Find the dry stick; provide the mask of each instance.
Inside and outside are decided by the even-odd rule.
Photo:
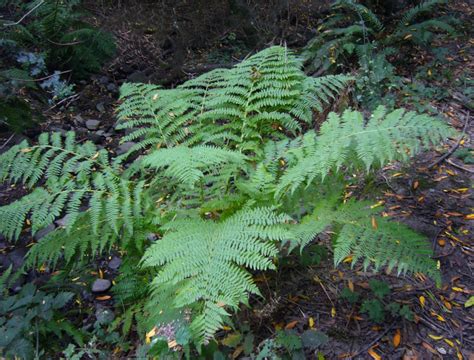
[[[36,82],[45,80],[50,78],[56,75],[61,75],[63,74],[72,72],[72,70],[65,70],[67,71],[63,71],[57,72],[52,74],[41,78],[35,79],[25,79],[11,78],[8,80],[13,80],[23,82]]]
[[[470,112],[468,111],[462,133],[461,135],[457,141],[452,147],[449,151],[442,156],[436,161],[430,165],[429,164],[428,169],[432,168],[440,163],[445,160],[453,154],[459,146],[464,137],[465,134],[470,121]]]
[[[16,134],[12,134],[5,142],[1,147],[0,145],[0,149],[3,149],[10,141],[14,136]]]
[[[6,27],[8,26],[12,26],[20,24],[24,19],[40,6],[44,3],[44,0],[41,0],[41,1],[25,14],[16,22],[4,24],[2,25]]]
[[[447,159],[446,162],[453,166],[462,170],[470,173],[474,173],[474,171],[468,168],[462,166],[455,163],[449,159]]]

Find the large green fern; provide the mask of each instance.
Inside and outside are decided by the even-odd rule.
[[[322,111],[332,98],[342,90],[351,78],[346,76],[328,76],[315,79],[305,76],[301,69],[303,64],[288,49],[281,47],[272,47],[250,57],[231,69],[218,69],[195,78],[172,90],[164,90],[154,85],[134,84],[125,84],[122,88],[121,97],[123,101],[118,110],[120,121],[118,129],[135,129],[132,133],[125,137],[121,141],[140,140],[129,152],[148,148],[153,146],[170,147],[180,144],[187,145],[203,144],[236,147],[242,150],[257,150],[262,139],[269,136],[284,136],[284,132],[298,133],[303,125],[311,123],[313,110]]]
[[[28,221],[34,233],[60,216],[69,215],[66,227],[57,229],[33,245],[28,256],[28,265],[85,258],[118,246],[136,259],[148,243],[141,263],[147,270],[138,270],[117,290],[125,301],[135,301],[129,292],[153,277],[150,294],[144,311],[152,326],[172,321],[190,329],[197,343],[207,342],[228,319],[230,312],[259,292],[249,271],[274,268],[273,259],[282,243],[303,247],[329,226],[335,234],[335,265],[351,254],[354,265],[360,259],[365,267],[396,269],[399,274],[424,272],[437,280],[439,276],[424,239],[403,225],[380,218],[363,203],[353,202],[342,204],[340,199],[347,171],[364,174],[393,160],[405,160],[452,133],[448,127],[437,119],[401,110],[388,112],[380,106],[367,121],[360,112],[347,110],[341,115],[330,113],[318,132],[314,131],[313,112],[323,109],[350,79],[344,76],[309,78],[301,70],[301,62],[283,47],[273,47],[251,57],[232,69],[209,72],[170,91],[144,84],[124,85],[119,113],[121,127],[135,129],[125,140],[138,140],[133,152],[143,148],[144,154],[129,165],[125,163],[128,155],[111,160],[107,151],[88,142],[78,145],[73,133],[41,135],[36,146],[23,142],[0,156],[0,180],[24,184],[33,190],[22,199],[0,208],[0,233],[16,239]],[[158,239],[149,246],[148,233],[157,234]]]
[[[271,208],[255,208],[241,211],[221,222],[216,223],[212,221],[183,219],[171,222],[162,229],[167,232],[162,239],[148,249],[143,259],[144,266],[160,267],[153,283],[153,290],[158,295],[173,286],[175,295],[172,304],[162,303],[156,312],[173,310],[169,307],[182,308],[193,307],[197,313],[191,324],[191,329],[200,341],[208,340],[222,326],[227,315],[226,307],[236,310],[241,302],[247,302],[248,293],[259,293],[250,273],[244,269],[263,270],[275,268],[271,258],[277,255],[276,242],[288,239],[289,235],[282,225],[289,217],[277,214]]]

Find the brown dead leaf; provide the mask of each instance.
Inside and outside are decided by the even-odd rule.
[[[436,350],[429,344],[425,342],[422,342],[422,346],[427,350],[433,354],[438,354]]]
[[[382,358],[378,353],[377,354],[373,348],[372,348],[368,350],[368,354],[375,360],[381,360]]]
[[[299,320],[294,320],[296,321],[293,321],[289,323],[285,326],[285,329],[290,330],[288,329],[292,329],[297,325],[298,321]]]
[[[393,344],[396,349],[400,344],[401,340],[401,333],[400,329],[397,329],[393,338]]]
[[[106,295],[102,296],[96,297],[96,300],[103,301],[105,301],[111,299],[111,296],[109,295]]]

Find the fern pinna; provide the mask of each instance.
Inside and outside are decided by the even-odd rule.
[[[282,244],[290,242],[290,248],[303,247],[329,227],[335,238],[335,265],[351,255],[354,267],[360,259],[365,268],[396,270],[400,274],[424,272],[439,281],[439,275],[426,240],[405,226],[380,217],[363,202],[342,202],[346,172],[366,173],[393,160],[404,160],[450,134],[451,130],[440,120],[402,110],[388,111],[380,106],[368,120],[356,111],[347,110],[341,115],[331,112],[319,131],[314,131],[313,112],[322,110],[352,79],[346,76],[308,77],[301,71],[303,63],[284,47],[272,47],[254,55],[233,68],[216,70],[191,80],[174,89],[161,89],[153,85],[125,84],[122,88],[122,102],[118,110],[120,128],[133,129],[122,141],[136,140],[137,144],[126,154],[110,160],[106,150],[98,150],[90,143],[76,145],[73,135],[42,135],[38,145],[19,144],[1,156],[0,179],[38,186],[23,199],[1,208],[0,232],[14,238],[18,237],[28,217],[34,231],[67,213],[71,219],[66,229],[57,229],[33,246],[29,255],[31,264],[49,261],[71,260],[74,254],[97,253],[113,245],[135,248],[129,256],[144,255],[132,278],[124,287],[123,299],[135,299],[129,290],[148,282],[150,291],[144,311],[149,327],[159,324],[172,323],[200,344],[208,342],[219,328],[228,321],[229,312],[248,300],[249,294],[259,294],[250,271],[274,268],[274,258]],[[142,156],[127,164],[129,154],[142,150]],[[148,231],[157,234],[159,238],[152,243],[146,239]],[[129,262],[126,274],[134,273]]]

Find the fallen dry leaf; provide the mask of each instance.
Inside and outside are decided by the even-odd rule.
[[[382,358],[378,353],[377,354],[373,348],[372,348],[368,350],[368,354],[375,360],[381,360]]]
[[[396,349],[400,344],[401,340],[401,333],[400,329],[397,329],[393,338],[393,344]]]

